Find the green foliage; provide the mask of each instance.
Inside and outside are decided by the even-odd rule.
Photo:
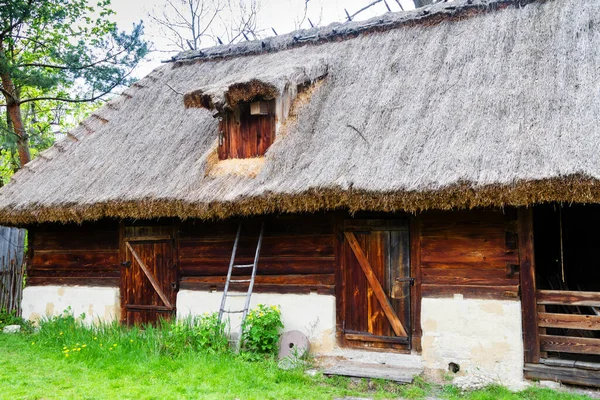
[[[40,321],[40,328],[37,342],[46,346],[50,346],[63,353],[65,357],[82,357],[101,358],[109,356],[114,353],[126,353],[162,355],[172,357],[179,357],[193,352],[216,353],[227,353],[229,349],[225,323],[219,323],[217,313],[172,322],[161,320],[156,326],[148,325],[141,328],[135,327],[128,328],[116,323],[99,323],[92,325],[85,325],[85,313],[76,318],[69,307],[62,314],[49,318],[45,318]]]
[[[0,103],[0,111],[3,115],[11,103],[20,106],[22,123],[25,128],[21,139],[13,130],[13,123],[3,116],[0,120],[0,177],[3,183],[7,183],[12,171],[18,169],[19,161],[16,151],[17,146],[30,148],[32,157],[53,144],[55,131],[63,132],[76,121],[86,116],[89,111],[98,107],[97,101],[117,88],[131,83],[130,75],[133,69],[148,52],[148,45],[141,39],[143,32],[142,23],[134,25],[130,33],[120,32],[111,18],[110,0],[100,0],[94,5],[86,0],[6,0],[0,4],[0,75],[2,79],[0,89],[5,101]],[[91,102],[90,106],[81,104]]]
[[[168,334],[165,344],[176,348],[182,348],[189,347],[195,350],[208,352],[213,354],[218,353],[225,353],[229,351],[229,340],[227,334],[227,323],[218,321],[218,313],[206,314],[200,316],[186,318],[171,325]]]
[[[266,358],[251,362],[230,352],[194,351],[191,346],[180,345],[176,355],[165,351],[160,341],[169,337],[168,333],[176,330],[172,324],[165,323],[156,328],[147,327],[143,329],[123,327],[115,323],[88,327],[68,310],[60,316],[45,320],[39,333],[15,335],[0,334],[0,398],[92,398],[96,399],[139,398],[264,399],[326,399],[350,397],[423,399],[428,398],[452,399],[563,400],[584,400],[590,397],[571,393],[565,393],[534,387],[518,393],[496,386],[472,392],[463,392],[453,386],[440,386],[428,383],[419,378],[411,385],[402,385],[381,380],[352,379],[341,377],[308,376],[302,369],[280,370],[273,359]],[[186,320],[189,330],[197,323]],[[177,335],[187,336],[184,327]]]
[[[5,309],[0,309],[0,332],[5,326],[12,325],[20,325],[23,332],[32,332],[33,328],[31,323],[16,315],[15,311],[10,312]]]
[[[281,320],[281,312],[279,306],[268,306],[260,303],[256,308],[250,310],[247,316],[242,329],[242,340],[244,352],[254,355],[263,355],[272,356],[277,354],[280,334],[279,331],[283,328],[283,324]]]

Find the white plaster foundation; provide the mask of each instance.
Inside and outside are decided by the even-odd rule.
[[[24,288],[21,306],[23,318],[36,321],[43,317],[51,317],[59,315],[69,307],[76,318],[85,313],[84,322],[89,323],[98,321],[109,322],[120,319],[120,305],[119,288],[115,287],[60,286],[32,286]]]
[[[280,305],[284,331],[297,330],[307,335],[311,344],[311,352],[315,354],[323,354],[331,351],[335,345],[335,297],[330,295],[308,294],[282,294],[252,293],[250,308],[252,308],[259,304],[274,305]],[[184,318],[190,315],[199,315],[219,311],[223,291],[210,292],[187,290],[180,290],[177,297],[177,318]],[[242,310],[246,297],[233,297],[228,299],[227,308],[231,310]],[[238,330],[241,314],[230,314],[230,326],[233,333]]]
[[[510,386],[516,385],[523,381],[523,371],[524,363],[522,333],[521,306],[520,301],[469,299],[463,299],[460,294],[452,298],[423,298],[421,321],[423,330],[422,345],[422,356],[426,368],[437,370],[448,370],[448,363],[453,362],[459,365],[461,370],[459,374],[476,375],[483,375],[496,382]]]

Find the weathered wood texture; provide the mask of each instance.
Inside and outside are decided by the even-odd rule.
[[[25,230],[11,227],[0,226],[0,310],[4,310],[16,313],[19,317],[21,314],[21,304],[25,263],[24,262],[24,244]]]
[[[575,368],[561,367],[551,366],[540,364],[526,363],[524,371],[525,377],[529,379],[558,381],[564,383],[576,385],[580,385],[600,387],[600,375],[598,371]]]
[[[540,356],[540,342],[538,324],[538,307],[536,301],[536,285],[535,264],[534,241],[533,210],[529,208],[526,209],[522,208],[518,212],[519,254],[519,260],[521,272],[521,296],[523,337],[524,341],[524,354],[525,362],[530,363],[535,363],[539,362]]]
[[[259,260],[254,292],[295,293],[307,293],[311,292],[334,294],[334,253],[333,216],[321,214],[301,216],[272,216],[267,218],[264,237]],[[179,227],[179,265],[182,278],[181,289],[210,290],[223,290],[238,221],[229,220],[214,222],[184,222]],[[260,219],[251,219],[244,222],[236,260],[236,264],[252,264],[260,227]],[[240,277],[249,272],[242,269],[234,269],[233,275]],[[231,288],[235,291],[236,286],[232,284]]]
[[[344,220],[342,231],[338,240],[339,252],[338,281],[343,284],[337,288],[338,306],[338,330],[343,334],[337,337],[341,345],[353,347],[386,348],[402,351],[409,350],[408,332],[410,328],[410,283],[407,279],[410,275],[409,254],[410,250],[408,224],[407,219],[399,220],[373,219],[369,220]]]
[[[219,127],[222,137],[219,141],[218,154],[220,160],[231,158],[249,158],[264,155],[266,151],[273,142],[275,138],[276,117],[275,116],[275,101],[268,101],[267,104],[269,111],[268,115],[250,115],[250,103],[240,103],[238,107],[232,112],[227,112],[219,123]]]
[[[122,322],[131,325],[154,323],[160,318],[166,319],[171,317],[175,312],[178,279],[176,242],[174,234],[175,226],[168,222],[163,225],[135,225],[123,224],[121,234],[120,258],[126,264],[121,267],[121,278],[120,282],[122,311],[121,316]],[[132,237],[136,240],[129,241]]]
[[[27,269],[27,286],[44,285],[79,285],[102,286],[119,286],[119,239],[118,221],[101,221],[79,225],[47,224],[29,227],[30,259]]]
[[[513,213],[490,210],[474,210],[470,211],[436,212],[425,213],[419,217],[420,223],[420,256],[422,297],[451,297],[457,293],[469,298],[489,298],[502,299],[518,297],[519,279],[518,268],[510,267],[519,264],[518,253],[515,243],[516,227]]]

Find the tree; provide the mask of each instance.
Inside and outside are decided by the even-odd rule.
[[[0,109],[5,108],[7,119],[1,128],[13,135],[19,158],[19,165],[23,167],[30,159],[30,134],[38,129],[45,133],[52,124],[53,112],[66,104],[70,105],[98,101],[115,89],[130,82],[130,74],[137,64],[148,52],[147,44],[141,39],[142,23],[133,26],[131,33],[119,32],[114,22],[109,19],[113,12],[110,8],[110,0],[99,0],[96,6],[90,6],[87,0],[0,0],[0,90],[6,102],[0,102]]]
[[[257,17],[260,7],[260,0],[166,0],[165,5],[159,13],[155,11],[149,14],[150,19],[157,25],[165,36],[171,43],[173,48],[180,51],[191,50],[199,50],[206,45],[203,40],[209,38],[215,44],[232,43],[247,38],[257,39]]]

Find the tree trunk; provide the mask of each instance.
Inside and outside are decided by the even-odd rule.
[[[2,74],[1,78],[3,87],[6,92],[5,95],[7,111],[12,125],[12,129],[17,138],[17,146],[20,162],[20,166],[22,167],[30,161],[30,155],[28,141],[28,137],[24,126],[20,108],[19,97],[11,77],[7,74]]]

